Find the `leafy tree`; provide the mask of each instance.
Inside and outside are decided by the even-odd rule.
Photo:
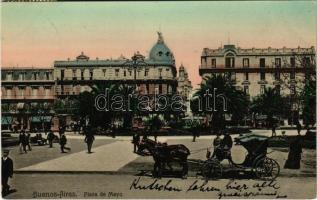
[[[191,100],[191,110],[196,114],[206,114],[212,116],[212,126],[213,132],[223,131],[226,127],[225,114],[231,115],[231,119],[238,119],[242,120],[245,115],[247,114],[248,110],[249,101],[247,95],[242,91],[236,88],[231,80],[228,76],[220,74],[213,74],[203,79],[203,82],[200,87],[196,92]],[[209,93],[209,107],[207,107],[208,101],[206,97],[207,93]]]
[[[94,127],[100,126],[104,128],[108,128],[111,127],[115,120],[119,119],[123,119],[123,123],[124,127],[131,127],[132,119],[133,115],[137,112],[135,108],[136,104],[134,97],[134,90],[132,87],[125,85],[121,85],[115,84],[108,83],[104,84],[97,84],[91,87],[91,92],[86,91],[78,95],[75,106],[78,114],[82,122],[83,125],[85,121],[88,120],[90,125]],[[110,101],[115,95],[119,95],[123,97],[123,103],[124,105],[123,110],[113,111],[115,110],[110,109],[111,105],[111,102],[107,102],[109,106],[109,111],[104,110],[104,111],[97,110],[95,106],[95,101],[96,97],[101,94],[106,94]],[[105,106],[106,102],[100,101],[101,106]],[[129,102],[128,96],[132,95]]]
[[[308,126],[313,126],[316,122],[316,82],[313,80],[307,80],[305,83],[303,90],[300,95],[302,102],[302,111],[303,121],[307,130],[309,130],[310,127]]]
[[[283,98],[280,94],[277,89],[273,88],[275,89],[269,87],[265,89],[263,94],[261,94],[254,98],[251,104],[251,110],[255,113],[262,114],[267,116],[266,120],[268,127],[272,128],[275,122],[275,121],[274,117],[279,116],[281,116],[283,112],[285,112],[287,104],[285,104],[285,98]]]

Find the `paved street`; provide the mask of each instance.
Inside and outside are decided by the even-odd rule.
[[[183,191],[187,188],[197,179],[199,183],[202,181],[200,176],[196,177],[197,167],[190,161],[199,159],[205,160],[206,151],[207,147],[211,147],[213,136],[202,136],[198,138],[196,142],[192,142],[192,137],[188,136],[170,137],[158,137],[158,140],[170,144],[183,144],[187,146],[192,153],[189,157],[189,176],[187,180],[183,180],[179,178],[171,178],[173,184],[179,185],[183,192],[167,192],[152,190],[147,190],[143,191],[130,189],[133,180],[142,175],[140,180],[144,185],[150,184],[155,180],[150,177],[153,166],[153,160],[151,156],[144,157],[136,155],[132,151],[131,137],[119,137],[113,138],[100,136],[96,136],[96,140],[93,145],[92,154],[88,154],[82,135],[68,135],[68,145],[73,149],[68,153],[62,154],[57,143],[54,144],[54,148],[48,148],[48,146],[34,146],[32,151],[25,154],[18,154],[18,147],[14,147],[10,154],[14,161],[15,174],[11,184],[17,191],[7,196],[9,198],[32,198],[33,192],[72,192],[77,196],[64,196],[61,198],[115,198],[115,196],[85,196],[84,192],[106,192],[121,193],[118,198],[184,198],[188,197],[195,198],[217,198],[219,191],[215,192],[199,192],[195,191],[187,192]],[[311,198],[316,193],[315,189],[316,163],[316,152],[313,150],[304,149],[302,161],[300,170],[288,170],[282,169],[288,154],[287,149],[279,148],[269,149],[270,154],[268,156],[276,160],[281,165],[281,171],[280,176],[277,180],[280,187],[277,192],[281,195],[286,195],[291,198],[301,198],[299,197]],[[238,163],[242,162],[246,155],[246,151],[241,145],[235,145],[232,150],[232,156],[234,161]],[[211,185],[220,189],[224,188],[232,176],[220,180],[212,181]],[[302,193],[297,191],[303,181],[312,183],[305,185],[312,188],[305,188],[306,192]],[[260,182],[257,180],[251,180],[251,182],[245,177],[241,177],[237,184]],[[167,182],[170,178],[165,177],[158,181],[163,184]],[[269,131],[257,131],[261,134],[270,135]],[[263,199],[267,196],[259,196]]]

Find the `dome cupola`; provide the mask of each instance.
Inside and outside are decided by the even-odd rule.
[[[158,32],[158,38],[157,42],[152,48],[150,51],[149,57],[151,60],[158,61],[162,61],[174,63],[174,58],[173,54],[169,48],[165,45],[163,37],[161,32]]]

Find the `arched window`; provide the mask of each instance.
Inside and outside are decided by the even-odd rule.
[[[230,53],[226,54],[225,59],[225,67],[228,68],[234,68],[235,66],[235,55],[233,53],[229,52]]]

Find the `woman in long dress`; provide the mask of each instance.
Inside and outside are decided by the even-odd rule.
[[[289,153],[288,156],[288,158],[285,163],[284,168],[293,169],[300,169],[300,164],[302,149],[301,141],[301,137],[300,136],[296,136],[296,137],[292,143],[291,141]]]

